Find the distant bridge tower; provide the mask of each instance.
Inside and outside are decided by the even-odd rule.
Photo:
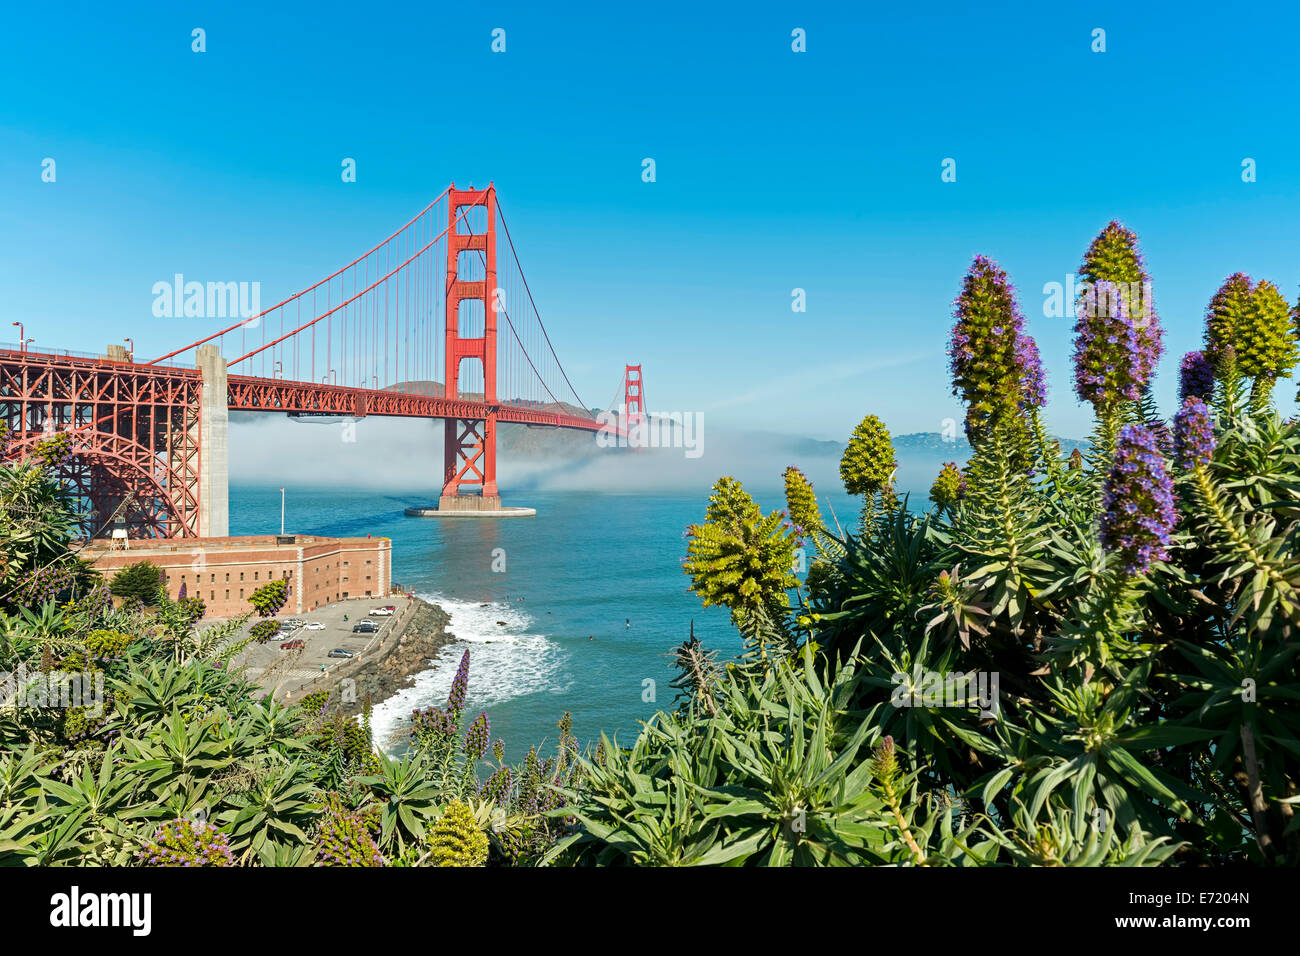
[[[444,421],[444,481],[439,504],[440,511],[465,510],[500,510],[500,497],[496,479],[497,377],[497,320],[494,291],[497,287],[496,232],[497,203],[493,184],[482,190],[449,190],[446,285],[446,341],[445,396],[450,399],[460,398],[462,363],[469,358],[481,362],[484,386],[483,400],[490,408],[485,419],[451,419]],[[461,329],[466,317],[461,315],[461,303],[480,302],[483,307],[484,327],[482,336],[462,336]],[[483,280],[462,278],[462,252],[478,252],[485,267]],[[472,209],[481,205],[486,211],[486,230],[476,235],[470,231],[474,217]],[[462,484],[481,485],[481,496],[461,493]]]
[[[624,409],[626,417],[625,426],[629,432],[641,424],[645,416],[642,385],[642,366],[627,365],[625,369],[624,390]]]

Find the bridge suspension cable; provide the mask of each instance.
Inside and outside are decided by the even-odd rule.
[[[444,316],[445,294],[453,282],[466,281],[467,262],[449,262],[446,243],[452,230],[470,235],[487,232],[487,208],[481,204],[448,210],[454,188],[450,186],[412,218],[370,250],[300,292],[149,362],[154,366],[203,345],[214,344],[223,353],[233,374],[363,389],[392,389],[438,395],[446,388],[442,347],[451,322],[462,337],[483,336],[485,318],[481,301],[465,300],[460,315]],[[542,318],[499,205],[495,210],[511,256],[497,265],[496,288],[488,291],[496,316],[504,318],[510,334],[498,339],[496,393],[499,403],[591,417],[562,365]],[[468,360],[459,377],[461,397],[482,398],[486,387],[481,364]],[[486,277],[485,243],[476,246],[478,279]],[[573,406],[557,395],[572,395]],[[213,295],[209,286],[206,304],[212,305]]]
[[[511,255],[517,269],[530,305],[546,345],[559,371],[575,400],[578,408],[587,411],[587,407],[581,400],[564,370],[547,332],[525,276],[498,198],[498,213]]]

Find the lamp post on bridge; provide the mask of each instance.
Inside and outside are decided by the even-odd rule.
[[[34,338],[25,338],[25,342],[23,344],[22,351],[25,353],[27,350],[27,346],[31,343],[35,341]]]
[[[134,364],[134,347],[133,338],[127,337],[122,340],[127,346],[127,350],[128,360]]]
[[[20,352],[24,351],[24,330],[23,323],[19,321],[15,321],[10,324],[19,327],[19,338]]]
[[[282,362],[278,360],[273,364],[273,379],[282,378],[283,375]]]

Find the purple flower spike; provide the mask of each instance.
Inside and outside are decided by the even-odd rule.
[[[1016,300],[1015,290],[1004,270],[986,256],[977,256],[964,279],[961,292],[954,304],[955,323],[952,329],[948,353],[954,394],[961,396],[967,407],[967,434],[976,434],[1017,408],[1022,410],[1043,405],[1046,397],[1043,371],[1034,340],[1023,332],[1024,320]]]
[[[1021,334],[1017,341],[1015,353],[1015,363],[1020,376],[1022,394],[1021,409],[1038,408],[1046,406],[1047,394],[1045,375],[1036,343],[1032,336]]]
[[[1180,382],[1179,399],[1183,404],[1190,396],[1207,402],[1212,397],[1215,383],[1213,366],[1204,351],[1191,351],[1184,355],[1180,364]]]
[[[463,655],[451,687],[447,704],[447,711],[455,717],[458,718],[466,703],[468,688],[470,657],[468,648]]]
[[[1130,313],[1129,295],[1115,283],[1103,279],[1088,290],[1078,303],[1074,354],[1076,395],[1099,409],[1112,406],[1121,401],[1136,401],[1149,382],[1162,350],[1162,333],[1152,313],[1139,312],[1136,321]]]
[[[1127,425],[1120,431],[1112,467],[1105,484],[1100,532],[1103,548],[1123,559],[1125,572],[1134,575],[1145,573],[1153,561],[1167,559],[1171,531],[1176,521],[1172,482],[1152,431],[1140,425]]]
[[[464,752],[473,760],[481,759],[486,753],[490,744],[490,723],[486,713],[481,713],[471,724],[466,733],[464,741]]]
[[[1192,396],[1185,399],[1181,408],[1175,416],[1175,435],[1177,462],[1180,467],[1188,469],[1209,463],[1217,445],[1208,409],[1205,403],[1197,397]]]

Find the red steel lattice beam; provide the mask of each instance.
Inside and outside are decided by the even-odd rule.
[[[64,431],[71,436],[72,459],[63,468],[63,476],[83,502],[82,533],[99,532],[121,502],[131,499],[122,516],[129,532],[137,536],[191,536],[199,534],[201,444],[199,402],[202,383],[198,371],[135,365],[122,362],[0,350],[0,416],[9,430],[8,458],[22,457],[41,440]]]

